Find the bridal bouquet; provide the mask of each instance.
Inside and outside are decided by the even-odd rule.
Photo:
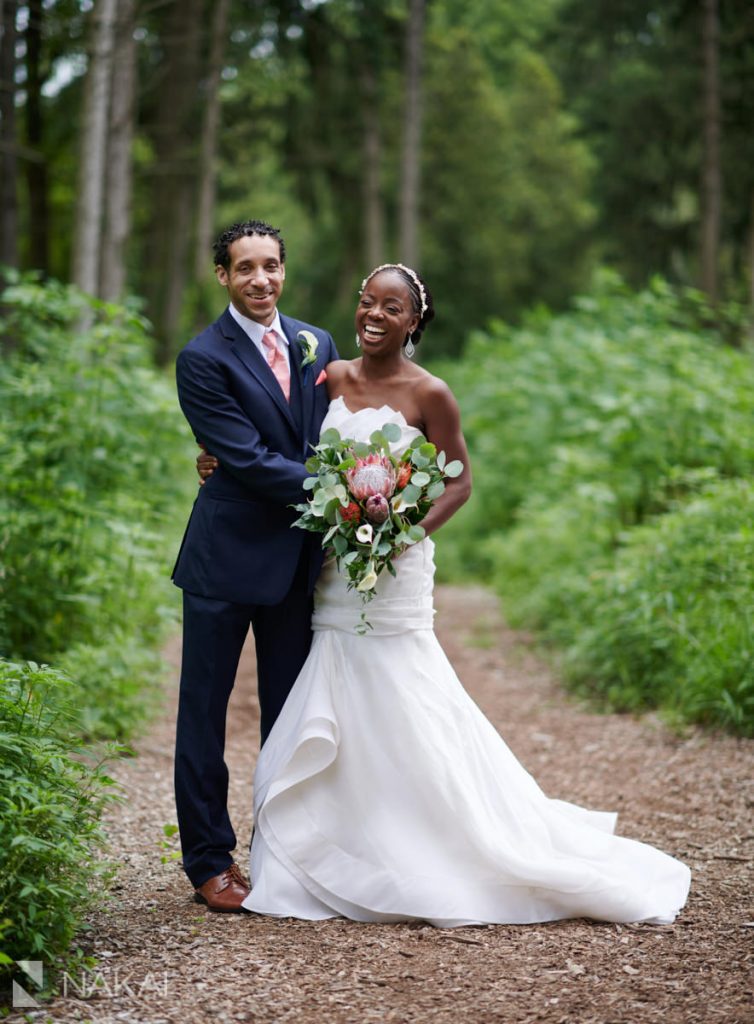
[[[307,502],[294,506],[301,514],[293,526],[323,534],[322,547],[333,549],[340,570],[347,574],[348,587],[360,592],[365,603],[373,598],[379,574],[386,568],[394,577],[397,573],[391,559],[406,547],[424,539],[425,533],[421,521],[445,489],[444,479],[460,476],[464,465],[458,460],[447,462],[446,456],[422,435],[417,436],[399,458],[391,454],[390,443],[400,440],[401,430],[397,424],[388,423],[371,435],[368,443],[342,437],[334,427],[325,431],[305,465],[311,476],[304,481],[304,489],[313,493]]]

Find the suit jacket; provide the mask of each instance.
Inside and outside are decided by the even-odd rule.
[[[325,383],[315,384],[326,363],[338,358],[332,337],[324,329],[281,315],[280,323],[290,343],[291,395],[288,404],[270,367],[227,309],[215,323],[189,342],[177,358],[176,369],[179,403],[198,441],[202,442],[221,463],[197,495],[173,573],[173,580],[181,589],[204,596],[244,604],[277,604],[286,596],[303,551],[310,559],[310,589],[314,584],[323,559],[318,536],[290,527],[297,514],[289,506],[305,499],[302,483],[308,474],[303,464],[317,438],[329,403]],[[295,335],[305,328],[319,340],[315,362],[302,370],[303,351]]]

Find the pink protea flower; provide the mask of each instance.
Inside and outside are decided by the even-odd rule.
[[[395,490],[396,480],[395,471],[388,457],[373,453],[363,458],[358,458],[356,466],[348,470],[346,475],[349,489],[355,499],[362,501],[374,495],[381,495],[385,498],[391,497]]]
[[[365,503],[365,509],[367,517],[372,523],[381,524],[388,518],[390,511],[389,505],[387,499],[381,494],[376,494],[368,497]]]
[[[398,469],[397,483],[396,484],[397,489],[403,489],[408,483],[413,471],[411,465],[406,463],[400,463]]]

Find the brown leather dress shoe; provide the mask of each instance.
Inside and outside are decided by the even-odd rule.
[[[241,904],[251,892],[250,888],[236,863],[232,863],[228,868],[220,874],[209,879],[195,891],[195,901],[207,905],[211,911],[229,913],[242,913],[246,912]]]

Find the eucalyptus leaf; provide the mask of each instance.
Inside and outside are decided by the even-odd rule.
[[[382,428],[382,433],[389,442],[396,442],[400,440],[402,432],[400,427],[394,423],[385,423]]]
[[[445,475],[451,478],[455,478],[461,475],[464,468],[463,463],[459,460],[454,460],[447,464],[444,469]]]
[[[335,428],[329,428],[321,434],[319,441],[321,446],[322,444],[328,445],[336,445],[341,443],[342,439],[339,431]]]
[[[403,504],[408,505],[414,504],[420,496],[421,492],[420,488],[410,482],[400,493],[400,495],[403,500]]]
[[[426,496],[430,501],[434,501],[442,495],[445,491],[445,484],[441,479],[431,484],[427,489]]]
[[[426,487],[431,481],[431,477],[425,472],[418,471],[413,473],[411,479],[411,483],[418,488]]]
[[[340,556],[345,554],[348,548],[348,540],[340,533],[336,533],[333,539],[332,545],[335,551],[336,555]]]

